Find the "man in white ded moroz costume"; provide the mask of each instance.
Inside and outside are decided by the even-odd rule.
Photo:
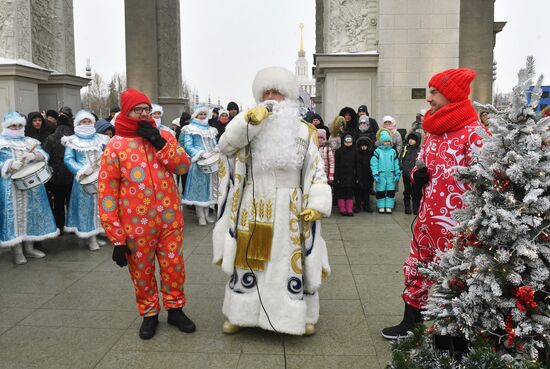
[[[309,335],[314,333],[319,314],[319,290],[323,278],[330,273],[326,245],[321,235],[321,218],[330,216],[332,197],[318,149],[316,128],[299,117],[297,80],[291,72],[281,67],[270,67],[258,71],[253,83],[253,95],[258,103],[256,107],[238,115],[229,123],[219,142],[219,147],[222,154],[219,167],[218,220],[213,233],[213,262],[219,264],[230,277],[225,289],[223,312],[227,319],[223,326],[224,333],[235,333],[242,327],[256,327],[296,335]],[[258,289],[271,323],[261,307]]]

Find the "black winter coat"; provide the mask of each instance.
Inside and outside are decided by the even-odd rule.
[[[373,155],[373,147],[371,146],[366,152],[358,148],[357,159],[357,174],[356,187],[360,189],[371,189],[374,181],[371,168],[370,162]]]
[[[61,138],[64,136],[69,136],[74,134],[72,127],[65,125],[58,125],[54,133],[47,137],[43,145],[44,150],[48,153],[50,157],[49,164],[53,171],[52,177],[48,183],[50,185],[67,185],[72,184],[73,179],[73,175],[67,168],[64,163],[64,158],[65,148],[61,143]]]
[[[45,120],[39,112],[32,112],[28,114],[27,122],[25,128],[25,136],[34,138],[38,140],[42,145],[45,140],[51,133]],[[40,118],[42,122],[41,127],[37,130],[32,124],[32,120],[35,118]]]
[[[354,188],[356,183],[357,159],[357,152],[355,146],[347,147],[343,144],[335,153],[335,172],[334,181],[337,186],[342,187],[350,187]]]
[[[403,175],[408,177],[415,166],[420,149],[421,140],[419,134],[415,133],[410,133],[406,138],[407,142],[411,135],[415,136],[416,140],[416,145],[412,146],[407,143],[402,152],[400,156],[400,162]]]

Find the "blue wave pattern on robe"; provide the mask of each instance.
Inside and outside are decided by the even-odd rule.
[[[1,176],[0,181],[0,225],[0,246],[5,247],[12,246],[23,241],[37,241],[55,237],[59,234],[48,199],[44,185],[40,185],[30,190],[24,191],[17,190],[10,176]],[[37,144],[35,152],[40,152],[46,159],[48,156],[39,145],[39,141],[28,137],[16,138],[10,138],[0,135],[0,168],[3,168],[8,160],[20,158],[23,153],[28,152]]]
[[[75,232],[78,237],[85,238],[98,234],[103,231],[99,220],[97,200],[97,194],[88,194],[77,179],[76,175],[81,169],[98,161],[101,157],[104,148],[108,140],[107,136],[98,134],[88,137],[83,137],[74,135],[62,138],[62,142],[65,147],[64,162],[69,171],[76,177],[73,180],[72,190],[69,203],[65,228],[66,231]]]
[[[215,204],[216,200],[212,186],[212,176],[218,173],[208,174],[202,172],[197,164],[197,160],[201,153],[205,151],[210,152],[217,146],[216,139],[217,130],[206,123],[206,126],[194,118],[191,123],[183,128],[180,138],[180,143],[192,160],[192,165],[189,171],[182,203],[192,205],[207,206]]]

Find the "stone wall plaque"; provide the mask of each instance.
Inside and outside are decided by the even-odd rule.
[[[411,91],[411,99],[426,99],[426,89],[424,88],[412,88]]]

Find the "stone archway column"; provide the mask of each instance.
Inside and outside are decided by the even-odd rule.
[[[182,88],[181,55],[179,0],[125,0],[126,63],[127,83],[128,87],[137,89],[148,95],[152,101],[161,104],[164,109],[163,123],[167,124],[174,118],[180,116],[185,104]]]

